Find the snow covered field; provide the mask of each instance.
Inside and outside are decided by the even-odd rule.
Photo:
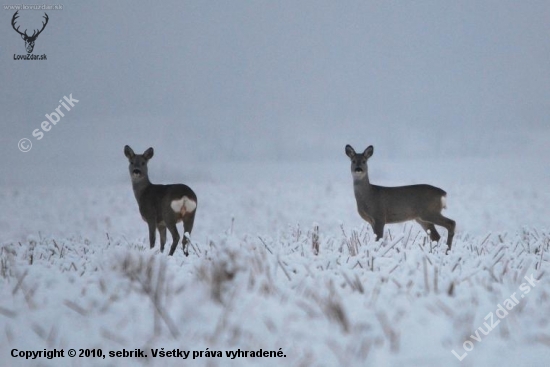
[[[550,36],[550,1],[334,1],[164,1],[160,4],[131,0],[66,2],[60,6],[2,3],[0,48],[0,163],[0,366],[308,366],[483,367],[550,366]],[[361,151],[371,144],[376,148],[368,168],[372,184],[391,186],[427,183],[446,190],[448,208],[442,213],[457,222],[452,251],[445,256],[447,232],[441,228],[442,243],[431,243],[416,222],[388,225],[380,242],[357,213],[346,143]],[[137,210],[123,149],[127,143],[140,153],[152,145],[156,153],[148,168],[152,183],[186,183],[198,194],[198,205],[188,258],[179,247],[173,257],[149,248],[148,229]],[[21,61],[29,41],[35,42],[34,55],[47,55],[42,61]],[[53,351],[63,351],[63,358],[24,359]]]
[[[184,257],[180,247],[173,258],[148,248],[146,224],[141,220],[126,172],[112,179],[114,185],[69,187],[2,187],[0,200],[0,365],[7,366],[230,366],[547,366],[550,361],[550,194],[547,167],[506,160],[481,160],[393,162],[370,161],[371,181],[385,185],[431,183],[448,191],[448,209],[444,214],[458,222],[452,253],[445,257],[446,245],[430,243],[416,222],[386,226],[386,239],[376,243],[371,229],[356,213],[348,161],[342,151],[342,159],[334,164],[281,165],[265,163],[204,166],[186,181],[198,194],[199,204],[189,257]],[[71,358],[66,355],[69,348],[114,351],[141,349],[148,358]],[[11,357],[12,350],[33,351],[64,349],[65,358],[28,360]],[[227,357],[225,352],[238,351],[282,351],[283,357]],[[160,172],[152,161],[150,176],[154,183],[167,183],[178,174]],[[153,356],[153,349],[190,351],[188,359]]]

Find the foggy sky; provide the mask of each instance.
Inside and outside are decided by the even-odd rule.
[[[550,135],[550,1],[329,1],[165,1],[152,6],[149,2],[117,1],[66,3],[61,11],[48,11],[49,23],[37,40],[33,54],[47,54],[47,61],[14,61],[13,54],[25,54],[24,42],[9,24],[15,11],[0,9],[0,112],[1,184],[71,177],[82,172],[99,177],[108,165],[113,173],[126,165],[121,149],[128,143],[138,152],[152,146],[167,159],[179,160],[181,165],[216,161],[328,161],[342,157],[344,144],[350,143],[360,149],[374,143],[378,155],[388,158],[433,156],[450,157],[473,156],[543,155]],[[59,104],[60,99],[71,94],[80,102],[38,142],[31,134]],[[30,29],[41,24],[43,11],[20,11],[19,22]],[[20,138],[29,138],[33,144],[31,152],[22,153],[16,148]]]

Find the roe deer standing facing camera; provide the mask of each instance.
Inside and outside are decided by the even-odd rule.
[[[383,237],[385,223],[403,222],[409,220],[416,220],[425,231],[429,231],[431,241],[439,241],[440,236],[433,224],[445,227],[448,232],[447,243],[448,247],[446,253],[450,251],[456,223],[441,214],[442,209],[446,207],[446,192],[439,188],[425,184],[394,187],[387,187],[371,185],[368,176],[367,160],[373,155],[373,145],[369,146],[363,153],[357,154],[350,145],[346,145],[345,149],[346,155],[351,159],[351,171],[354,182],[354,190],[358,211],[361,217],[371,225],[378,240]]]
[[[166,240],[166,228],[170,231],[173,241],[169,255],[173,255],[178,244],[180,237],[176,226],[177,222],[182,221],[184,229],[182,244],[185,256],[188,256],[188,239],[185,235],[186,231],[190,236],[193,226],[197,203],[197,197],[191,188],[182,184],[164,185],[152,184],[148,177],[147,163],[153,156],[154,152],[152,147],[146,150],[142,155],[136,154],[127,144],[124,148],[124,153],[129,161],[129,170],[136,199],[138,203],[140,213],[144,221],[148,223],[150,247],[154,248],[157,228],[160,235],[160,251],[163,252]]]

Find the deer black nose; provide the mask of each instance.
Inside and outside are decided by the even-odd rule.
[[[363,171],[363,169],[358,167],[353,170],[357,173],[362,173]]]
[[[141,171],[139,169],[135,169],[131,172],[136,175],[142,174],[141,173]]]

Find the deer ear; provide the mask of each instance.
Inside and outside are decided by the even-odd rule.
[[[23,34],[21,34],[21,37],[24,41],[25,39],[25,35]]]
[[[347,146],[346,144],[345,151],[346,154],[349,158],[353,158],[356,154],[355,150],[348,144]]]
[[[370,146],[366,148],[363,154],[367,159],[371,157],[373,154],[374,149],[372,145],[370,145]]]
[[[129,159],[133,158],[135,155],[134,151],[129,147],[131,146],[126,145],[124,148],[124,152],[125,156]]]
[[[152,147],[150,147],[143,153],[143,157],[148,160],[152,158],[154,154],[154,151]]]

